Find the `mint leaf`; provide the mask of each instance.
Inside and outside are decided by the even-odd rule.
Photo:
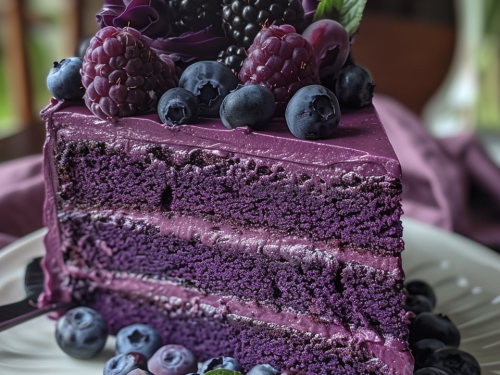
[[[205,373],[205,375],[242,375],[240,372],[226,369],[217,369]]]
[[[338,21],[344,26],[349,35],[352,35],[357,29],[360,23],[367,0],[344,0],[343,5],[339,12],[340,14]]]
[[[313,22],[323,19],[329,19],[338,20],[340,15],[339,11],[342,7],[344,0],[321,0],[318,6],[314,15]]]
[[[318,6],[313,19],[314,22],[323,19],[331,19],[339,22],[345,28],[349,35],[352,35],[357,29],[360,23],[367,0],[321,0]]]

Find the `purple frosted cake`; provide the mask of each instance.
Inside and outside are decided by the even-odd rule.
[[[201,119],[197,125],[168,126],[160,122],[157,114],[121,118],[115,124],[95,117],[81,102],[53,102],[42,114],[47,123],[47,139],[44,152],[47,189],[46,221],[49,231],[45,239],[47,254],[43,262],[48,278],[42,303],[73,300],[101,311],[113,333],[132,323],[145,322],[160,331],[165,343],[183,344],[203,360],[220,355],[235,357],[247,370],[257,363],[268,363],[281,370],[301,371],[310,374],[412,374],[413,361],[407,345],[408,321],[404,308],[403,275],[400,254],[404,247],[400,217],[401,168],[373,106],[354,111],[344,110],[335,138],[317,141],[293,138],[283,120],[275,119],[264,132],[242,128],[227,130],[218,119]]]

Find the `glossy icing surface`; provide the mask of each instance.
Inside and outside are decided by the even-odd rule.
[[[248,128],[229,130],[223,126],[219,119],[200,119],[199,124],[171,127],[161,123],[157,114],[151,114],[138,117],[120,118],[116,124],[96,119],[82,103],[52,103],[41,114],[45,119],[52,117],[53,127],[61,130],[69,128],[64,134],[67,138],[100,140],[129,139],[138,142],[143,141],[174,145],[193,146],[221,151],[236,152],[267,158],[292,162],[303,165],[332,168],[343,168],[344,164],[354,163],[363,166],[359,174],[374,175],[387,174],[395,178],[401,178],[400,165],[383,127],[373,106],[354,111],[344,111],[335,137],[326,140],[310,141],[296,138],[290,133],[283,118],[277,118],[263,131],[254,131]]]

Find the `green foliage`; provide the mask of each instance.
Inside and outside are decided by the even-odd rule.
[[[321,19],[332,19],[342,24],[350,36],[356,31],[359,26],[366,3],[367,0],[322,0],[319,4],[315,14],[313,21],[317,21]]]
[[[204,374],[206,375],[242,375],[240,372],[226,369],[218,369],[210,371],[206,373]]]

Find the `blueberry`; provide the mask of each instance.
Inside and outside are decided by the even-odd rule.
[[[418,369],[424,367],[424,364],[428,357],[435,351],[445,346],[445,344],[438,340],[434,339],[424,339],[419,341],[418,341],[412,346],[411,351],[412,349],[412,354],[415,360],[415,368]]]
[[[416,280],[405,284],[405,287],[409,295],[423,295],[428,298],[431,302],[433,309],[436,304],[436,297],[434,292],[431,286],[424,281]]]
[[[107,361],[104,368],[103,375],[126,375],[136,369],[147,370],[147,360],[145,356],[139,353],[129,353],[125,354],[120,354],[112,358]]]
[[[148,371],[141,369],[135,369],[131,371],[126,375],[154,375]]]
[[[218,369],[226,369],[243,373],[243,369],[240,363],[233,358],[229,357],[217,357],[208,360],[203,363],[201,371],[200,371],[202,375],[210,371]]]
[[[435,368],[431,367],[427,367],[425,368],[419,369],[418,371],[414,372],[414,375],[448,375],[448,373],[442,371],[442,370]]]
[[[340,120],[341,115],[337,99],[331,91],[320,85],[310,85],[304,87],[297,91],[290,101],[287,106],[285,115],[288,127],[294,136],[303,139],[323,139],[331,137],[334,133]]]
[[[161,337],[155,329],[143,324],[132,324],[134,325],[127,326],[121,329],[116,336],[116,346],[115,350],[116,354],[124,354],[132,352],[141,353],[148,359],[161,347],[162,343]]]
[[[259,85],[248,85],[244,86],[240,86],[225,97],[220,108],[220,117],[224,125],[229,129],[233,129],[239,127],[248,126],[254,129],[261,129],[265,127],[271,119],[275,111],[276,107],[275,99],[273,93],[267,87]]]
[[[405,303],[404,308],[406,311],[410,311],[417,315],[421,314],[423,312],[432,312],[432,303],[428,298],[423,295],[408,295]]]
[[[409,338],[410,346],[421,340],[430,338],[439,340],[448,346],[458,347],[460,342],[460,334],[458,330],[454,325],[449,318],[440,314],[438,315],[427,312],[423,312],[414,319],[410,325],[410,334]]]
[[[425,366],[434,367],[443,371],[450,375],[478,375],[481,373],[479,365],[476,359],[468,353],[453,347],[444,347],[437,350],[428,357],[425,363]]]
[[[88,359],[93,357],[100,353],[104,347],[108,336],[108,332],[106,324],[100,313],[88,307],[78,307],[69,311],[58,320],[56,327],[56,340],[60,348],[67,354],[75,358],[84,359]]]
[[[271,365],[267,364],[260,364],[255,366],[246,374],[249,375],[278,375],[279,371],[272,367]]]
[[[169,90],[163,94],[158,104],[158,114],[162,122],[171,125],[192,124],[196,122],[198,109],[198,98],[191,92],[183,88],[178,87]]]
[[[193,353],[183,346],[179,345],[166,345],[157,350],[148,362],[148,369],[156,375],[184,375],[188,373],[193,373],[197,371],[198,365],[197,361]]]
[[[53,68],[50,71],[46,81],[47,87],[53,96],[58,100],[75,100],[82,99],[85,93],[81,79],[80,71],[82,67],[83,61],[81,57],[73,57],[64,59],[59,62],[54,62]]]
[[[179,86],[188,90],[198,97],[199,105],[198,115],[204,117],[218,117],[220,107],[224,98],[231,91],[235,89],[239,83],[237,78],[230,68],[216,61],[201,61],[191,65],[184,71],[179,80]]]
[[[370,105],[372,101],[374,86],[372,78],[368,72],[363,68],[357,65],[351,65],[344,69],[336,82],[335,91],[341,108],[361,108]]]

